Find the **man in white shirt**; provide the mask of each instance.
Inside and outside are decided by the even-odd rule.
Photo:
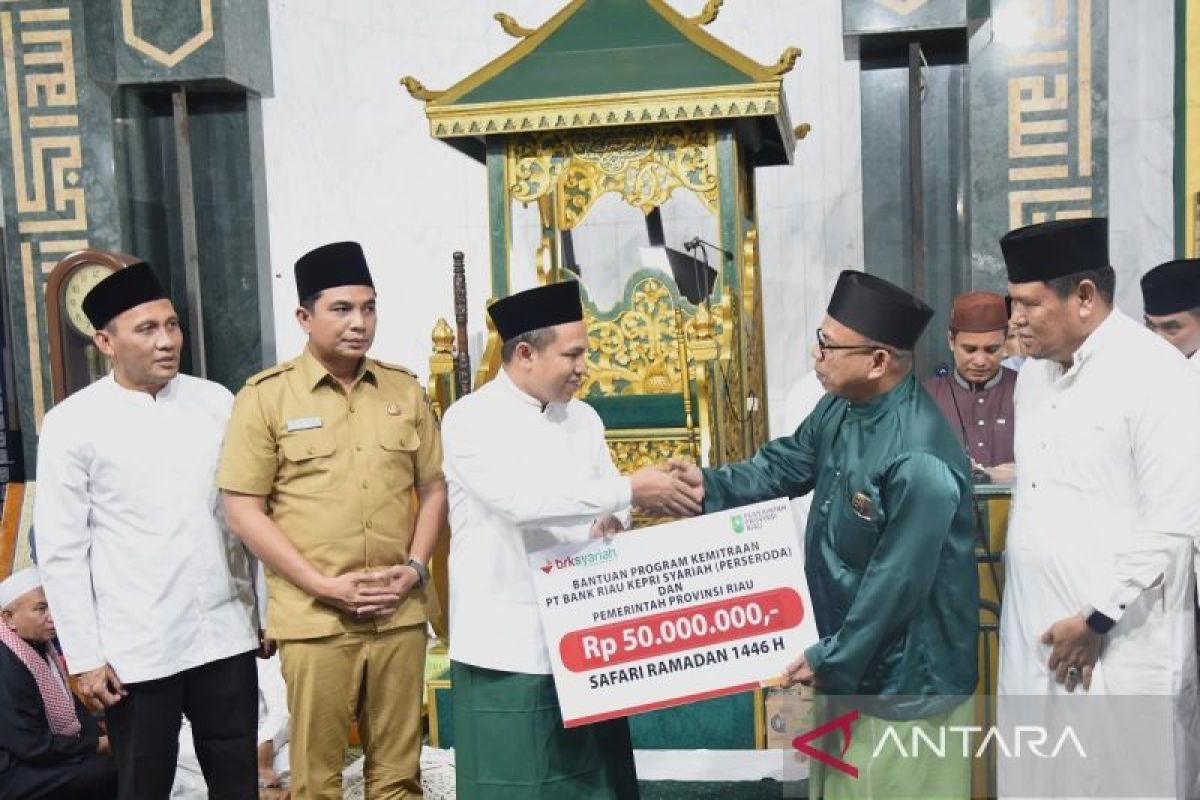
[[[1196,368],[1200,370],[1200,259],[1182,259],[1163,263],[1148,272],[1140,279],[1144,302],[1144,322],[1150,331],[1159,335],[1183,353]]]
[[[61,402],[46,415],[39,443],[35,511],[39,564],[68,666],[86,700],[104,705],[117,772],[119,798],[168,798],[173,781],[181,714],[191,720],[197,752],[214,797],[257,799],[255,747],[257,706],[253,586],[247,553],[225,528],[214,476],[233,396],[220,385],[178,373],[182,339],[178,316],[148,264],[138,263],[117,271],[97,284],[83,300],[83,309],[96,330],[95,346],[112,361],[112,373]]]
[[[490,796],[556,798],[636,798],[637,784],[626,720],[563,729],[527,553],[555,544],[614,534],[628,526],[630,505],[680,516],[700,511],[692,489],[667,471],[649,467],[623,478],[613,464],[605,442],[603,423],[589,406],[573,398],[586,372],[587,335],[577,283],[569,281],[514,294],[493,304],[488,311],[503,341],[503,366],[493,381],[449,407],[443,423],[444,469],[449,492],[451,609],[450,628],[458,797],[463,800]]]
[[[1107,253],[1107,219],[1056,220],[1012,231],[1002,239],[1014,317],[1029,362],[1022,368],[1016,392],[1016,478],[1008,535],[1000,639],[1000,720],[1006,727],[1084,719],[1074,730],[1084,738],[1088,769],[1069,768],[1054,759],[1004,759],[999,772],[1001,795],[1195,797],[1200,789],[1194,764],[1198,721],[1190,559],[1193,538],[1200,527],[1200,427],[1194,423],[1200,403],[1200,378],[1174,350],[1111,305],[1116,280]],[[1139,757],[1137,747],[1153,743],[1154,758]],[[1153,709],[1150,719],[1136,717],[1138,709]]]

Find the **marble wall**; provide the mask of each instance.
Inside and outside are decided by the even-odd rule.
[[[1173,201],[1174,3],[1170,0],[1094,0],[1086,4],[1097,22],[1092,32],[1098,54],[1092,65],[1094,93],[1093,122],[1098,126],[1106,119],[1105,130],[1097,128],[1093,144],[1093,178],[1080,178],[1079,153],[1073,140],[1065,157],[1072,170],[1064,179],[1044,181],[1037,187],[1052,186],[1067,190],[1090,183],[1091,195],[1047,204],[1031,198],[1032,213],[1058,207],[1107,214],[1110,220],[1110,258],[1118,274],[1117,304],[1124,312],[1141,317],[1140,274],[1174,256]],[[995,0],[992,22],[972,39],[972,61],[985,70],[1008,52],[1029,45],[1026,40],[1055,17],[1048,14],[1029,14],[1030,8],[1049,9],[1045,0],[1033,4],[1020,0]],[[973,163],[976,204],[973,208],[974,281],[989,288],[1003,286],[1003,265],[997,248],[977,239],[994,234],[995,226],[987,226],[986,199],[1017,187],[1015,181],[1006,186],[1003,169],[986,175],[979,166],[998,159],[985,153]],[[996,109],[1004,112],[1009,88],[1004,81],[991,86],[985,79],[973,80],[973,93],[983,96],[971,125],[986,125]],[[977,136],[972,145],[979,152],[991,145]],[[1071,78],[1076,79],[1077,55],[1073,53]],[[1050,49],[1045,36],[1032,46]],[[1086,5],[1077,1],[1071,4],[1071,15]],[[1071,108],[1077,109],[1076,90],[1071,89]],[[1028,118],[1044,119],[1045,113],[1033,110]],[[1048,159],[1035,159],[1029,163],[1045,165]],[[1031,221],[1028,214],[1022,214],[1022,223]]]
[[[1108,214],[1108,158],[1107,3],[1090,0],[994,0],[991,20],[972,37],[970,45],[971,81],[971,184],[972,284],[976,289],[1003,290],[1008,280],[998,241],[1008,230],[1048,220]]]
[[[255,281],[258,262],[265,261],[265,235],[258,241],[255,214],[262,212],[261,149],[255,92],[271,90],[266,0],[8,0],[0,5],[0,97],[8,113],[0,131],[0,186],[4,199],[8,350],[15,378],[8,394],[17,401],[27,474],[33,474],[36,433],[51,402],[44,288],[49,274],[66,254],[91,246],[149,256],[162,275],[177,271],[183,257],[168,247],[142,249],[147,242],[178,238],[178,211],[172,209],[174,153],[163,146],[172,139],[167,91],[182,84],[202,89],[192,97],[192,140],[201,270],[208,333],[210,374],[234,387],[262,364],[262,333]],[[168,106],[143,112],[121,107],[132,93],[157,94]],[[215,107],[204,96],[222,92]]]
[[[401,75],[413,74],[434,89],[445,88],[514,45],[490,16],[501,9],[532,28],[559,5],[542,0],[462,0],[452,3],[380,0],[270,0],[275,95],[263,101],[273,298],[279,358],[295,355],[304,341],[293,319],[295,300],[291,263],[311,246],[343,238],[360,239],[373,262],[381,294],[381,321],[375,353],[426,374],[430,330],[437,316],[451,317],[450,256],[458,248],[467,254],[473,354],[482,352],[482,305],[489,292],[485,168],[429,137],[422,107],[396,84]],[[760,62],[772,62],[786,45],[799,45],[805,53],[785,82],[793,121],[813,124],[812,134],[798,145],[793,166],[759,170],[758,183],[772,430],[783,431],[784,397],[791,384],[812,367],[808,348],[839,270],[864,267],[859,68],[842,50],[841,0],[729,0],[709,30]],[[1141,312],[1134,277],[1170,254],[1172,31],[1171,0],[1094,0],[1107,8],[1109,32],[1109,170],[1114,262],[1122,272],[1120,304],[1131,313]],[[704,0],[671,0],[680,13],[697,14]],[[515,287],[533,284],[532,265],[527,275],[513,275]]]
[[[23,0],[0,5],[0,42],[4,51],[0,69],[5,74],[0,94],[6,110],[6,124],[0,127],[0,187],[5,197],[6,344],[14,375],[13,385],[6,387],[19,412],[8,424],[20,423],[26,471],[30,473],[36,444],[35,434],[50,403],[49,359],[43,294],[45,279],[56,263],[70,252],[90,246],[113,247],[119,225],[113,187],[109,88],[95,81],[96,65],[85,56],[86,6],[76,0]]]
[[[304,341],[294,321],[293,261],[314,245],[344,238],[359,238],[373,264],[382,309],[375,353],[426,374],[430,331],[438,316],[452,317],[451,253],[459,248],[466,253],[474,356],[482,353],[483,305],[488,293],[486,178],[483,167],[429,136],[422,105],[398,87],[398,78],[411,73],[432,89],[445,88],[516,44],[491,17],[502,9],[530,28],[541,23],[558,4],[532,0],[394,3],[390,0],[270,0],[275,96],[262,101],[278,357],[295,355]],[[767,337],[769,388],[773,429],[779,431],[784,395],[792,382],[812,367],[808,350],[833,281],[840,269],[862,267],[862,202],[857,67],[842,54],[839,0],[730,0],[708,30],[761,63],[772,63],[789,44],[801,47],[805,54],[784,81],[793,121],[811,123],[814,131],[798,145],[794,165],[758,171],[758,196]],[[704,0],[672,0],[682,14],[698,14]],[[516,288],[534,283],[530,274],[512,276]]]
[[[1109,0],[1109,41],[1108,66],[1110,257],[1118,273],[1117,302],[1123,310],[1140,317],[1142,305],[1138,278],[1154,266],[1175,257],[1173,161],[1174,133],[1174,86],[1173,75],[1175,51],[1174,0]]]

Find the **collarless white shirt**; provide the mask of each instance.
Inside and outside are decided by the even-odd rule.
[[[1029,360],[1021,371],[1016,392],[1016,481],[1006,549],[1007,577],[1001,625],[1001,694],[1040,694],[1059,691],[1045,663],[1050,650],[1037,639],[1052,623],[1090,606],[1119,622],[1107,638],[1092,692],[1162,694],[1195,686],[1191,633],[1192,578],[1188,557],[1200,527],[1200,427],[1195,424],[1200,402],[1200,378],[1178,351],[1115,309],[1078,350],[1069,369],[1047,360]]]
[[[193,377],[178,374],[155,396],[121,387],[111,374],[67,398],[46,415],[39,441],[34,531],[39,567],[68,665],[73,675],[110,664],[124,683],[157,679],[256,648],[254,589],[249,555],[225,525],[215,474],[233,397],[223,386]]]
[[[450,406],[443,421],[444,470],[448,486],[451,535],[449,560],[450,592],[450,657],[456,661],[494,670],[547,675],[551,670],[527,553],[563,542],[587,542],[593,521],[605,515],[626,513],[631,501],[630,479],[622,477],[612,462],[604,437],[604,425],[591,407],[579,400],[545,405],[520,390],[501,368],[494,380]]]

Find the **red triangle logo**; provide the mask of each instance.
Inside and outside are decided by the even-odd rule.
[[[859,711],[853,710],[836,718],[821,726],[795,738],[791,743],[794,749],[832,768],[857,778],[859,773],[856,767],[809,744],[812,740],[820,738],[834,730],[841,730],[843,743],[840,755],[844,756],[848,750],[852,740],[852,726],[859,716]]]

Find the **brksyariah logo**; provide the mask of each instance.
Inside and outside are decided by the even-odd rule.
[[[590,566],[617,560],[618,556],[617,551],[610,547],[600,551],[546,560],[540,568],[544,573],[548,574],[554,569],[569,569]]]

